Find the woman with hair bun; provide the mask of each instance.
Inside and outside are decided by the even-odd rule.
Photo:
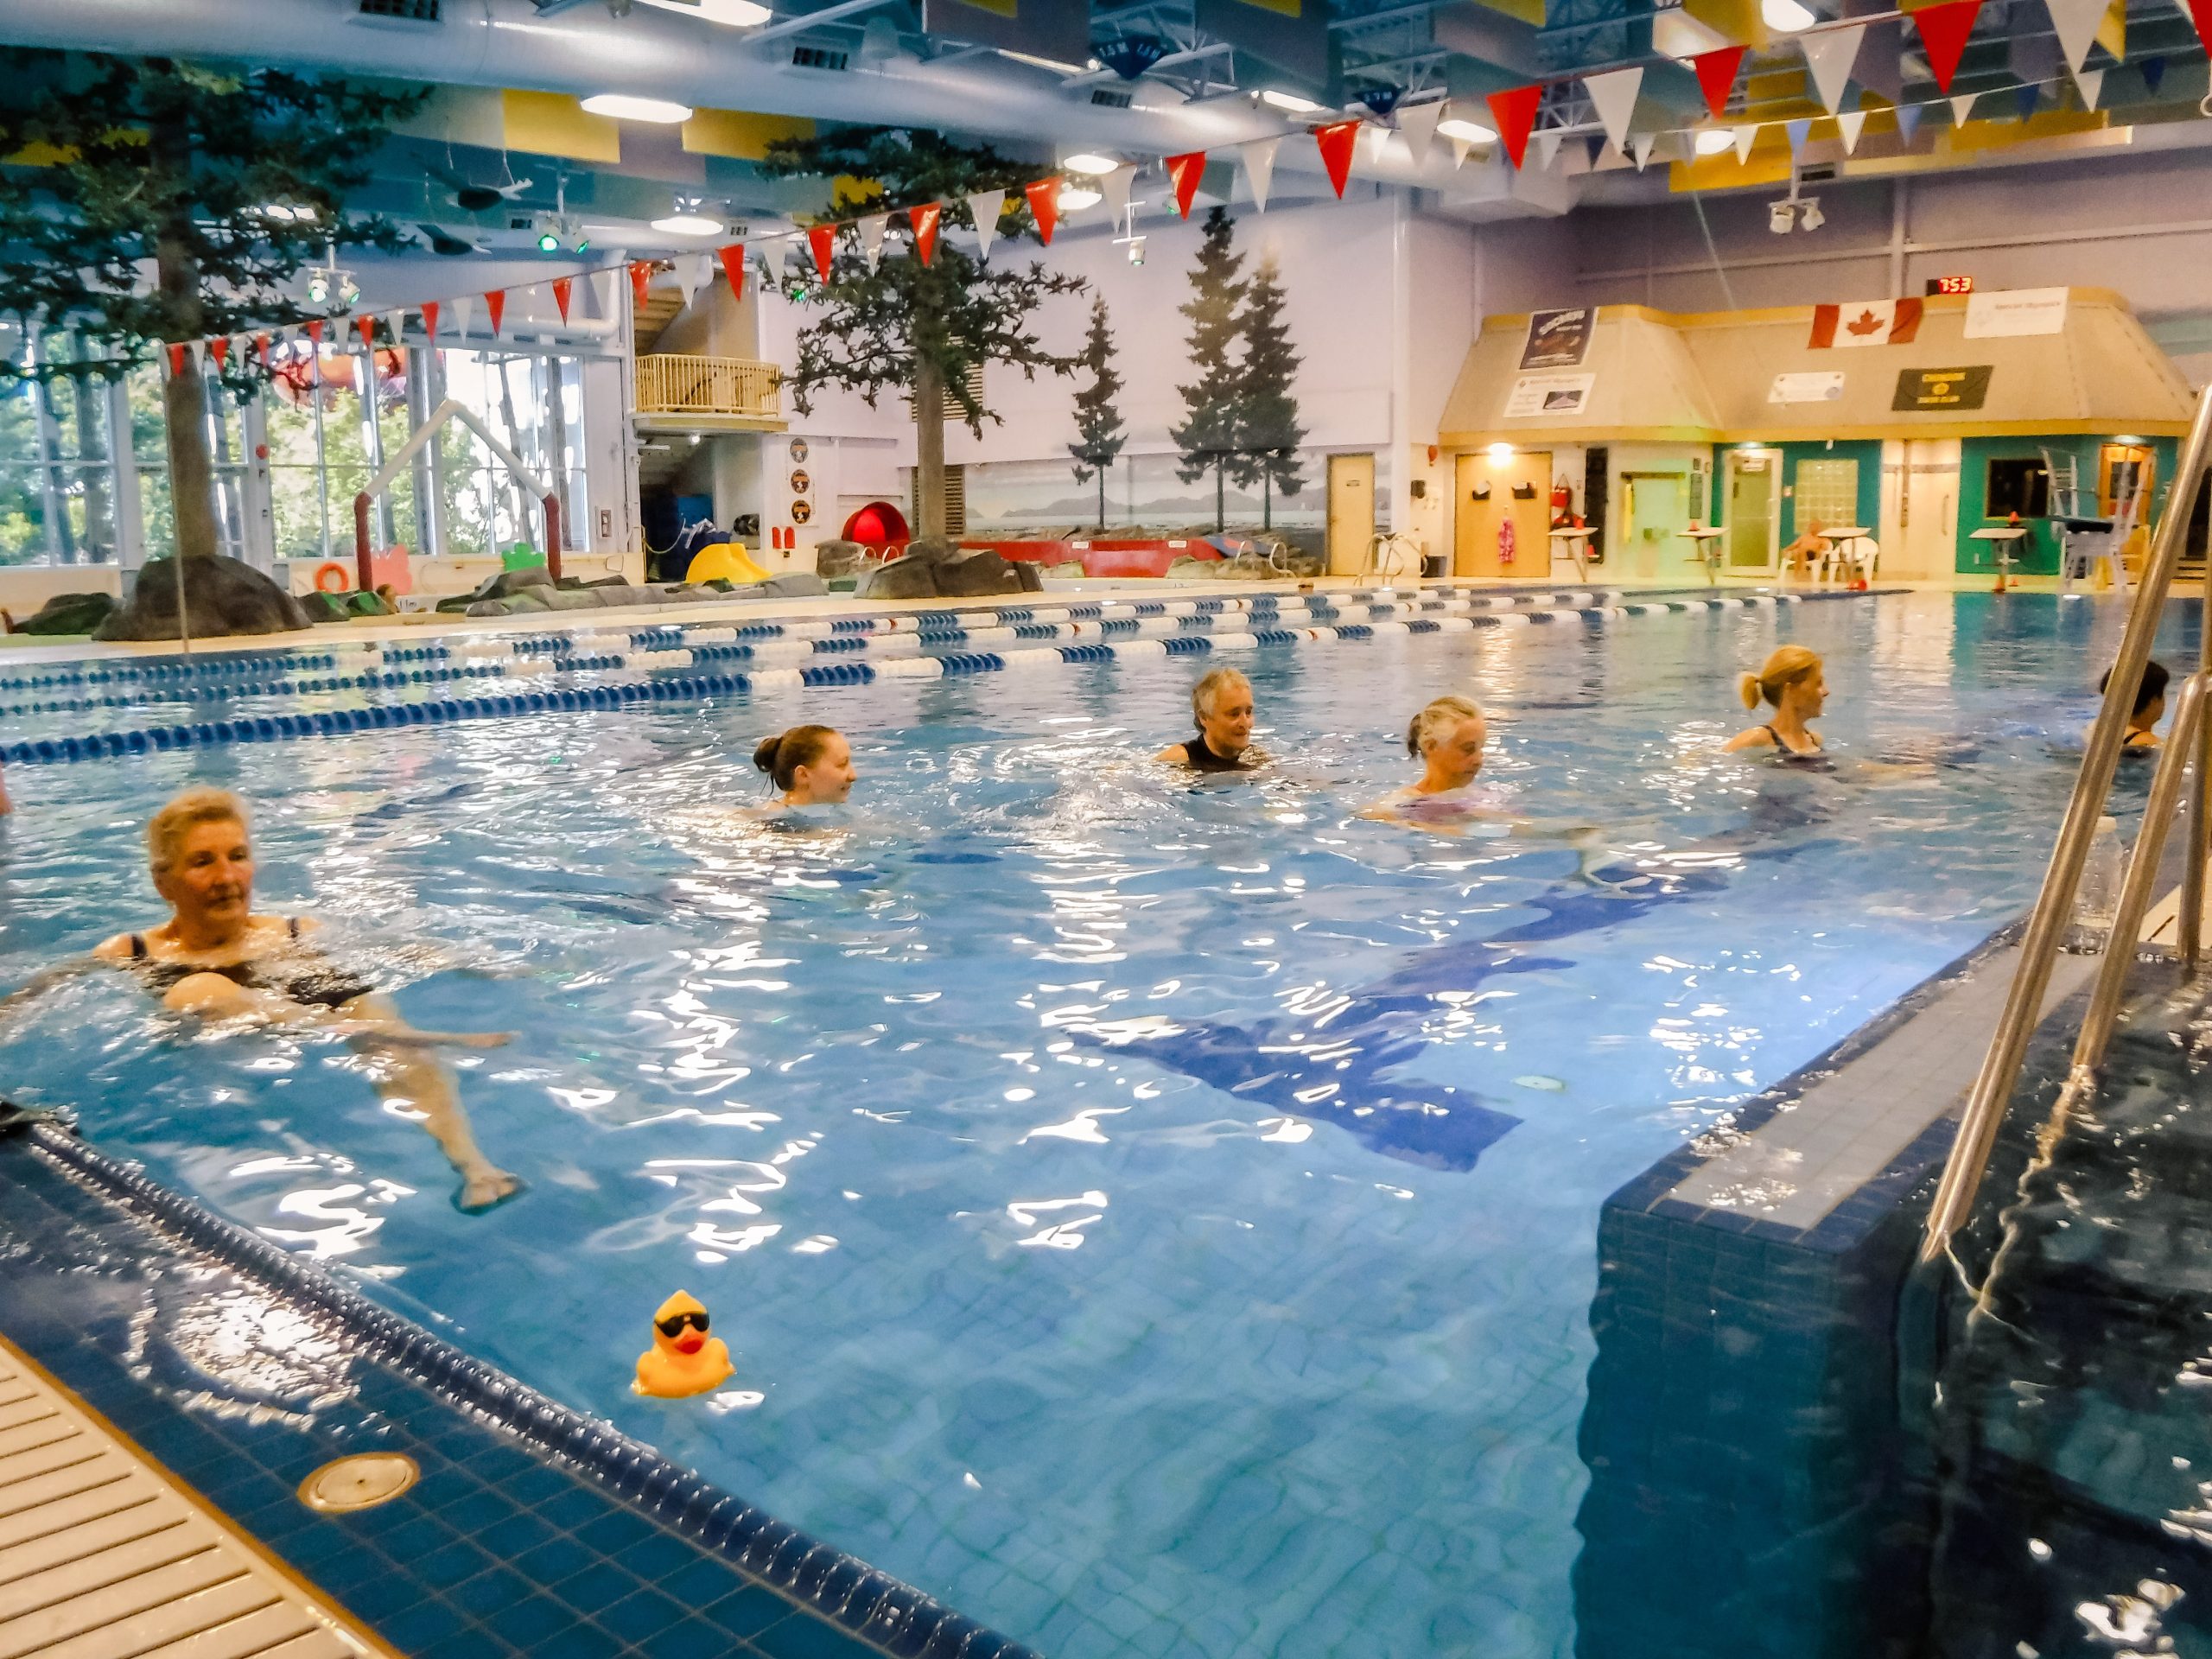
[[[1821,714],[1827,693],[1821,657],[1805,646],[1790,644],[1774,650],[1758,673],[1740,676],[1738,687],[1745,708],[1756,710],[1763,700],[1776,710],[1771,720],[1739,733],[1724,747],[1726,752],[1770,748],[1786,756],[1804,757],[1820,754],[1822,742],[1807,723]]]
[[[1489,791],[1473,788],[1483,765],[1488,728],[1479,706],[1467,697],[1453,695],[1434,698],[1414,715],[1405,734],[1408,755],[1424,763],[1422,777],[1375,802],[1363,816],[1387,818],[1448,816],[1496,810],[1498,804]]]
[[[805,723],[763,740],[754,750],[753,763],[780,793],[775,805],[786,808],[845,803],[857,778],[848,740],[831,726]]]

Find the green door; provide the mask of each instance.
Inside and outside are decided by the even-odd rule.
[[[1623,476],[1629,498],[1627,544],[1622,550],[1622,562],[1627,573],[1645,580],[1657,577],[1669,560],[1679,563],[1688,556],[1690,544],[1679,537],[1688,523],[1686,476],[1677,473],[1634,473]]]

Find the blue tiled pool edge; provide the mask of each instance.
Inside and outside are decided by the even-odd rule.
[[[611,1427],[572,1411],[462,1352],[319,1269],[241,1229],[49,1122],[37,1122],[21,1136],[17,1145],[119,1211],[176,1241],[182,1249],[252,1282],[292,1307],[341,1329],[352,1343],[469,1418],[504,1429],[542,1456],[584,1471],[597,1489],[839,1631],[861,1650],[908,1659],[1039,1659],[1033,1651],[843,1552],[779,1522]],[[849,1648],[801,1640],[790,1659],[829,1659]],[[343,1600],[346,1586],[318,1579]],[[181,1478],[195,1477],[163,1456]],[[251,1516],[233,1516],[253,1531]]]

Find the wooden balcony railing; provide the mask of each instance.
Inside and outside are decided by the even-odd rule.
[[[675,354],[644,354],[637,358],[636,410],[641,414],[685,415],[781,420],[780,372],[775,365],[757,361]]]

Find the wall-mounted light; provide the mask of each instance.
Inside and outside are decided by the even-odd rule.
[[[690,120],[695,112],[690,106],[671,101],[625,94],[604,93],[582,99],[582,107],[586,112],[612,118],[660,124],[676,124]]]
[[[1488,445],[1484,453],[1492,465],[1502,465],[1512,459],[1516,452],[1513,445],[1505,442],[1497,442]]]
[[[1799,227],[1808,232],[1819,230],[1825,223],[1825,216],[1821,209],[1818,198],[1805,198],[1802,204],[1799,215]]]

